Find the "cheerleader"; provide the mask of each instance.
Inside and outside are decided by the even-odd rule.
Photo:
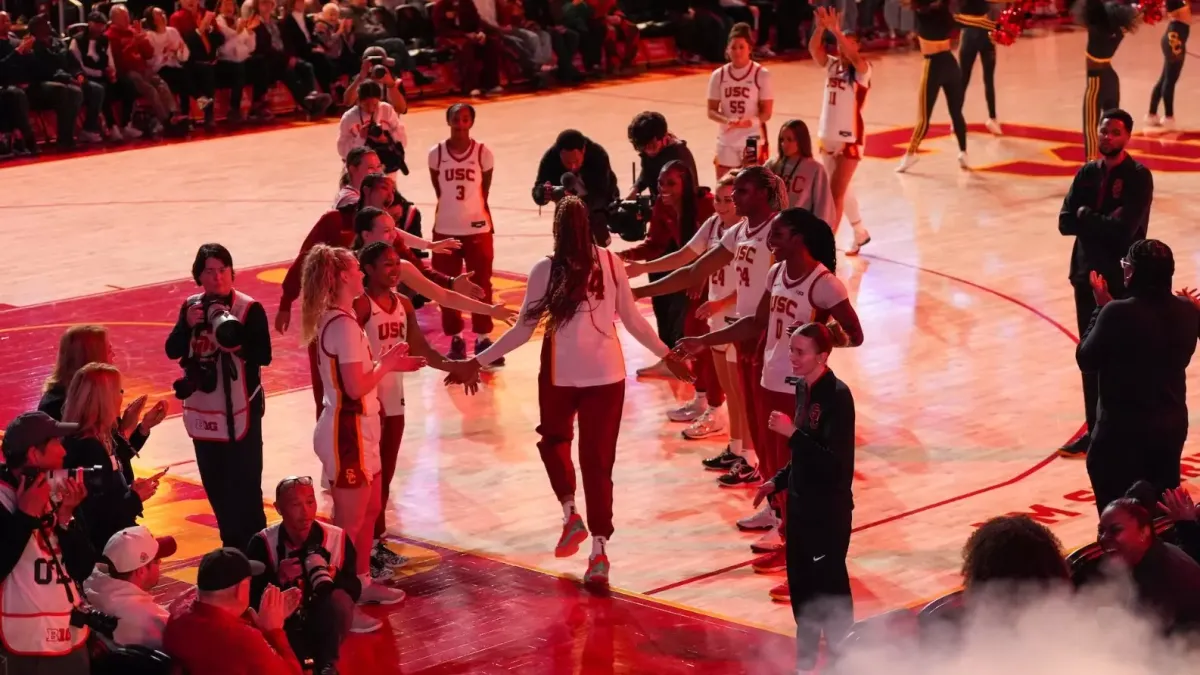
[[[919,118],[906,153],[895,172],[904,173],[918,161],[920,145],[928,130],[930,118],[940,90],[944,90],[950,118],[959,149],[958,159],[960,167],[965,170],[969,169],[966,156],[967,140],[967,127],[962,113],[963,99],[963,83],[959,64],[952,51],[951,36],[954,22],[949,6],[949,0],[903,0],[913,8],[916,19],[919,46],[924,59],[924,67],[918,91]]]
[[[1137,20],[1137,13],[1135,7],[1113,0],[1079,0],[1075,6],[1076,19],[1085,25],[1088,33],[1086,51],[1086,83],[1083,105],[1083,118],[1085,161],[1091,161],[1099,158],[1099,129],[1102,112],[1120,107],[1120,85],[1119,78],[1111,62],[1126,33],[1133,31]]]
[[[488,202],[494,163],[492,152],[485,145],[474,140],[470,134],[477,115],[472,105],[456,102],[447,109],[446,119],[450,129],[450,137],[432,148],[428,157],[429,169],[437,201],[433,230],[434,240],[453,238],[461,242],[461,249],[432,257],[434,270],[452,276],[461,273],[464,267],[484,292],[483,300],[490,305],[493,291],[491,279],[494,259],[493,225]],[[460,360],[466,358],[466,343],[460,334],[464,327],[461,315],[457,309],[442,307],[442,327],[445,334],[451,337],[450,358]],[[480,352],[492,344],[489,335],[493,328],[492,317],[486,314],[471,314],[472,331],[476,334],[475,353]],[[502,358],[493,365],[503,365]]]
[[[301,296],[301,336],[304,343],[313,343],[317,353],[317,366],[322,379],[324,402],[314,430],[314,449],[322,464],[323,479],[329,484],[333,502],[332,522],[345,531],[357,551],[371,551],[375,525],[381,506],[380,416],[376,387],[391,372],[414,372],[425,365],[424,359],[408,356],[407,344],[398,344],[376,357],[369,340],[354,316],[354,300],[364,293],[363,278],[358,261],[349,250],[318,244],[306,256],[302,273]],[[364,585],[359,601],[394,605],[405,598],[402,591],[371,583],[370,555],[364,553],[356,558],[356,573]]]
[[[856,38],[845,35],[840,29],[841,15],[831,8],[818,8],[815,33],[808,46],[815,63],[827,69],[818,133],[822,161],[829,179],[834,208],[832,219],[825,219],[836,234],[844,211],[854,233],[852,245],[846,251],[847,255],[857,255],[862,246],[870,242],[870,234],[862,225],[857,200],[850,183],[862,157],[865,133],[862,111],[869,88],[872,69],[870,62],[860,54]],[[825,32],[833,35],[839,54],[835,57],[825,52]]]
[[[774,99],[769,70],[750,59],[753,49],[752,29],[748,24],[740,23],[734,25],[729,35],[726,52],[731,62],[713,71],[708,86],[708,118],[720,125],[715,160],[717,179],[721,178],[732,170],[747,164],[746,153],[751,138],[757,138],[756,147],[765,142],[765,124],[772,116]],[[757,162],[757,157],[751,157],[751,163]]]
[[[962,74],[962,87],[964,95],[970,80],[976,57],[980,59],[989,118],[984,125],[994,135],[999,136],[1004,134],[1002,128],[997,120],[994,76],[996,64],[996,49],[990,35],[996,28],[996,22],[989,18],[989,4],[1005,4],[1003,0],[963,0],[960,6],[961,11],[955,14],[954,18],[961,28],[959,58]]]
[[[813,158],[811,138],[807,125],[802,120],[789,120],[780,127],[777,144],[781,155],[768,163],[766,167],[781,178],[787,191],[787,207],[792,208],[804,208],[833,226],[834,221],[834,204],[827,174],[824,166]]]
[[[410,300],[395,291],[407,262],[401,260],[390,241],[377,241],[366,246],[357,254],[366,280],[365,293],[354,300],[354,314],[365,333],[372,353],[382,354],[407,343],[409,355],[425,359],[431,367],[444,371],[461,373],[468,393],[475,393],[479,382],[470,378],[462,367],[458,368],[428,344],[418,324],[415,310]],[[386,514],[389,496],[389,487],[394,475],[405,424],[405,406],[403,372],[393,371],[381,376],[377,386],[377,396],[380,408],[379,452],[381,461],[380,494],[381,507],[374,523],[375,544],[370,552],[370,573],[373,579],[379,581],[391,579],[393,569],[405,563],[405,559],[392,551],[383,541],[386,531]]]
[[[530,272],[519,322],[469,363],[474,372],[528,341],[541,320],[546,321],[538,383],[540,418],[538,447],[553,489],[563,508],[563,530],[555,551],[556,557],[571,557],[592,532],[592,548],[584,580],[586,584],[607,585],[610,569],[605,547],[614,530],[612,522],[612,474],[624,400],[626,367],[615,321],[617,317],[636,340],[665,362],[679,379],[690,380],[686,363],[671,354],[638,309],[619,257],[593,243],[587,205],[572,195],[560,200],[554,216],[554,253],[536,262]],[[575,470],[570,455],[576,417],[579,425],[579,458],[587,508],[588,528],[575,508]],[[461,381],[452,374],[448,382]]]
[[[1186,55],[1186,46],[1190,31],[1191,10],[1190,3],[1184,0],[1167,0],[1166,6],[1169,22],[1161,42],[1164,61],[1162,74],[1152,90],[1149,113],[1146,118],[1146,125],[1152,127],[1163,127],[1170,129],[1174,127],[1174,98],[1175,88],[1181,73]],[[1164,115],[1160,118],[1157,113],[1160,99],[1164,106]]]

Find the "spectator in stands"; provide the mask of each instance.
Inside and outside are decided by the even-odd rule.
[[[351,43],[353,39],[353,19],[342,18],[339,6],[331,1],[323,6],[321,14],[316,17],[313,28],[313,32],[327,58],[334,67],[335,78],[344,75],[352,75],[358,71],[360,63]],[[344,105],[353,105],[340,97],[334,96]],[[353,90],[353,86],[346,88],[346,95]]]
[[[583,77],[573,61],[580,50],[581,38],[579,33],[566,27],[563,23],[562,4],[557,0],[512,0],[513,3],[519,3],[520,11],[515,8],[509,10],[515,18],[523,11],[526,28],[536,32],[540,30],[548,32],[557,62],[556,78],[562,84],[573,84],[581,81]]]
[[[22,58],[16,51],[23,41],[10,33],[11,20],[7,12],[0,10],[0,157],[5,157],[15,152],[23,154],[37,154],[37,139],[31,123],[29,101],[25,91],[21,86],[20,69],[18,65]],[[20,134],[19,144],[14,137],[14,130]],[[28,40],[32,47],[32,39]]]
[[[215,22],[218,30],[222,36],[222,42],[217,49],[218,59],[216,69],[217,80],[230,88],[230,105],[227,120],[235,125],[243,120],[242,105],[243,89],[246,83],[253,85],[253,98],[250,110],[251,119],[257,121],[269,120],[271,116],[265,105],[265,74],[257,61],[250,61],[256,47],[256,39],[253,27],[255,20],[240,17],[234,0],[217,0],[217,15]]]
[[[159,582],[161,575],[161,560],[174,554],[178,546],[172,537],[155,538],[144,526],[134,526],[115,532],[103,548],[102,561],[83,584],[84,592],[90,604],[97,609],[118,619],[117,627],[112,637],[118,645],[127,646],[137,645],[157,650],[162,648],[163,633],[169,616],[167,611],[156,603],[151,591]]]
[[[101,467],[105,489],[89,495],[79,509],[95,550],[101,550],[115,532],[133,525],[142,512],[143,503],[156,493],[160,476],[147,479],[134,479],[131,461],[136,452],[118,427],[123,393],[119,371],[112,365],[101,363],[88,363],[72,377],[63,411],[64,421],[78,425],[78,431],[64,442],[67,451],[66,468]],[[166,412],[165,402],[159,402],[143,420],[142,424],[148,431],[162,421]]]
[[[344,530],[334,525],[317,521],[317,503],[312,479],[307,477],[288,477],[279,482],[275,492],[275,509],[283,520],[255,534],[247,546],[247,558],[263,565],[266,572],[251,581],[250,606],[257,606],[270,582],[285,590],[296,588],[303,592],[301,607],[283,624],[291,646],[300,660],[313,659],[315,674],[322,675],[337,663],[341,644],[350,632],[365,633],[377,631],[382,627],[382,622],[358,610],[355,605],[362,592],[362,585],[355,573],[358,552]],[[319,566],[329,568],[324,578],[316,578],[312,571]]]
[[[357,53],[362,54],[368,47],[381,46],[395,60],[397,65],[394,74],[398,76],[405,72],[409,72],[418,86],[429,84],[434,80],[419,71],[405,41],[390,34],[382,15],[383,9],[368,6],[368,0],[350,0],[344,10],[352,20],[352,42]]]
[[[214,673],[225,675],[302,675],[302,668],[290,646],[283,627],[286,620],[300,605],[302,593],[298,588],[284,593],[274,586],[267,587],[256,611],[250,608],[251,579],[266,572],[263,563],[249,560],[239,549],[221,548],[206,554],[200,563],[197,578],[197,596],[172,614],[164,631],[163,649],[185,673],[196,675]]]
[[[554,145],[545,152],[540,162],[532,193],[534,202],[541,207],[554,199],[553,187],[562,185],[564,174],[573,174],[582,188],[577,194],[588,207],[594,241],[597,245],[606,246],[611,242],[611,237],[607,227],[608,219],[608,206],[619,198],[619,188],[606,149],[576,130],[569,129],[559,133]]]
[[[21,70],[20,80],[28,83],[27,94],[34,110],[53,109],[56,114],[58,130],[57,143],[60,149],[74,149],[76,136],[75,129],[76,118],[81,107],[86,108],[86,117],[79,138],[85,142],[98,142],[100,138],[100,114],[104,101],[104,88],[85,79],[77,62],[71,56],[65,44],[53,34],[49,21],[40,15],[29,22],[28,31],[34,41],[23,41],[16,52],[20,57],[16,66]]]
[[[193,79],[194,70],[185,66],[190,58],[190,50],[177,29],[168,25],[167,16],[161,8],[151,7],[146,9],[143,21],[147,38],[155,51],[150,61],[150,68],[163,79],[179,100],[181,115],[186,118],[190,118],[190,100],[194,95],[198,106],[205,114],[205,126],[212,127],[212,116],[208,112],[213,102],[211,85],[206,91],[201,91],[202,84]]]
[[[533,23],[526,20],[522,0],[499,0],[497,7],[497,28],[525,54],[536,73],[539,74],[553,69],[552,62],[554,55],[550,33]]]
[[[70,44],[71,51],[89,82],[104,87],[104,103],[103,112],[109,140],[116,142],[140,138],[143,133],[132,124],[133,111],[137,98],[137,91],[128,77],[118,77],[109,40],[105,33],[107,29],[107,20],[101,12],[93,12],[88,15],[87,27]]]
[[[311,65],[314,78],[322,90],[332,96],[334,81],[337,75],[334,63],[324,54],[324,48],[315,33],[315,18],[305,12],[306,0],[283,0],[283,9],[279,23],[286,53],[289,57]]]
[[[76,431],[75,425],[57,423],[42,412],[22,413],[7,425],[2,442],[3,463],[0,467],[0,581],[3,593],[3,619],[0,623],[0,662],[8,675],[29,675],[49,673],[56,675],[89,675],[87,629],[71,626],[71,611],[82,604],[75,584],[89,577],[96,557],[80,522],[73,520],[74,512],[86,495],[86,488],[76,480],[66,480],[57,505],[51,502],[51,487],[44,472],[63,468],[64,449],[60,439]]]
[[[180,9],[171,15],[170,24],[180,35],[187,46],[188,56],[182,67],[194,90],[180,96],[180,106],[187,114],[191,110],[190,95],[209,99],[209,105],[202,106],[205,128],[210,131],[214,128],[215,108],[212,101],[215,96],[217,77],[217,51],[225,38],[215,26],[215,13],[202,9],[200,0],[181,0]],[[241,80],[224,84],[235,96],[240,107],[241,90],[244,86],[244,73]]]
[[[503,48],[498,35],[487,33],[483,22],[472,0],[443,0],[434,5],[432,18],[438,47],[454,51],[457,64],[460,90],[469,96],[478,96],[482,93],[497,94],[504,90],[500,85],[500,66],[503,55]]]
[[[150,62],[154,55],[154,49],[146,35],[140,22],[132,22],[128,9],[120,4],[114,4],[109,13],[110,24],[106,32],[118,76],[127,78],[144,101],[149,105],[153,118],[150,133],[156,136],[167,130],[174,133],[186,131],[178,114],[178,108],[174,95],[163,79],[153,72]]]
[[[406,130],[396,110],[388,103],[382,101],[383,92],[379,82],[369,81],[358,85],[357,103],[342,115],[337,146],[338,153],[344,162],[352,148],[368,146],[375,150],[387,173],[393,173],[401,168],[397,163],[404,164],[404,149],[407,144]]]
[[[1017,586],[1030,585],[1039,593],[1056,586],[1069,587],[1070,576],[1062,554],[1060,541],[1048,528],[1023,515],[993,517],[973,532],[964,545],[962,571],[964,588],[969,597],[987,589],[1011,595]]]
[[[669,133],[666,119],[661,113],[646,111],[637,115],[631,122],[627,131],[628,139],[639,154],[641,167],[637,178],[627,197],[631,199],[648,189],[653,197],[658,197],[658,179],[664,166],[671,161],[680,161],[690,172],[693,184],[699,184],[695,160],[686,143]]]
[[[587,0],[593,7],[591,31],[602,35],[607,69],[610,74],[627,74],[634,65],[638,56],[640,45],[640,34],[637,26],[627,19],[616,0]]]
[[[279,21],[275,16],[276,0],[255,0],[257,24],[255,28],[256,40],[255,56],[260,58],[266,67],[268,86],[282,80],[296,103],[310,118],[320,118],[328,109],[332,101],[331,95],[317,92],[313,65],[287,51]]]
[[[359,68],[346,91],[345,105],[352,106],[358,102],[359,85],[368,82],[376,82],[382,87],[384,95],[383,99],[388,103],[402,116],[408,112],[408,104],[402,80],[397,78],[392,71],[395,62],[382,47],[374,46],[364,51]],[[382,73],[382,78],[376,78],[380,73],[376,68],[383,65],[385,72]]]
[[[108,337],[107,329],[103,326],[89,325],[77,325],[69,328],[61,336],[55,365],[50,374],[43,383],[43,394],[38,406],[39,410],[46,413],[56,420],[61,420],[68,387],[78,371],[90,362],[112,364],[116,356]],[[121,425],[122,432],[127,434],[132,430],[126,426],[128,421],[123,417]]]
[[[1180,549],[1159,539],[1149,512],[1134,499],[1122,498],[1110,502],[1101,515],[1098,530],[1099,542],[1104,551],[1127,568],[1137,589],[1139,603],[1159,619],[1163,628],[1168,631],[1196,628],[1200,623],[1200,565]]]

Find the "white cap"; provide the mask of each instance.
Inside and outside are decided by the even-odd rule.
[[[157,559],[169,557],[177,551],[177,545],[173,537],[165,537],[155,538],[145,526],[133,526],[117,532],[106,543],[103,554],[109,565],[110,572],[125,574],[136,570]]]

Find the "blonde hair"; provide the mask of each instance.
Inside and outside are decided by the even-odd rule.
[[[301,342],[306,345],[315,339],[321,315],[328,309],[335,306],[337,295],[341,287],[340,273],[347,271],[358,271],[359,264],[353,253],[349,249],[318,244],[309,251],[304,260],[301,276]]]
[[[85,365],[76,372],[69,385],[63,412],[63,422],[80,424],[78,435],[97,439],[110,454],[113,449],[112,433],[119,417],[119,397],[121,389],[121,377],[118,369],[110,364],[93,362]]]
[[[88,363],[109,363],[109,344],[107,330],[103,326],[89,325],[71,326],[61,337],[56,362],[50,376],[44,381],[43,392],[47,392],[58,387],[66,388],[78,370]]]

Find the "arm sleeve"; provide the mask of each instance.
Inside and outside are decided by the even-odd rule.
[[[239,660],[247,671],[261,675],[303,675],[301,665],[290,645],[285,630],[278,629],[270,632],[260,632],[265,640],[246,640],[238,651]]]
[[[1102,215],[1094,212],[1086,215],[1085,222],[1090,231],[1094,230],[1096,235],[1117,242],[1126,242],[1134,240],[1140,227],[1146,221],[1151,205],[1153,193],[1153,180],[1149,171],[1143,169],[1138,172],[1138,180],[1129,182],[1134,183],[1125,187],[1125,200],[1118,216]]]
[[[10,511],[0,507],[0,581],[6,578],[12,571],[23,554],[30,538],[38,524],[38,520],[19,510]]]
[[[534,265],[529,274],[525,297],[516,323],[511,327],[492,345],[476,356],[479,363],[486,366],[526,343],[532,336],[536,328],[537,322],[528,320],[530,307],[543,298],[548,288],[551,266],[551,259],[543,258]]]
[[[494,170],[494,156],[488,146],[481,144],[480,157],[480,165],[483,172],[488,172]]]
[[[67,527],[60,527],[55,531],[63,556],[63,561],[71,578],[79,582],[83,581],[91,574],[97,559],[97,553],[93,547],[87,532],[84,528],[86,524],[75,518]]]
[[[820,279],[816,281],[811,291],[813,306],[823,309],[829,309],[848,299],[848,292],[843,282],[831,272],[823,275]]]
[[[677,218],[661,200],[656,200],[653,207],[645,239],[636,245],[621,252],[621,257],[625,260],[637,261],[642,260],[654,260],[664,255],[670,247],[673,237]]]
[[[554,175],[554,168],[557,163],[552,155],[556,151],[552,148],[544,154],[539,163],[536,177],[531,192],[531,196],[534,202],[540,206],[545,205],[548,200],[539,202],[535,195],[536,195],[538,188],[546,183],[557,185],[562,174]]]
[[[725,232],[720,241],[721,246],[732,253],[736,253],[738,244],[740,240],[742,227],[739,225],[732,226]]]
[[[703,255],[708,249],[708,241],[711,235],[712,228],[716,227],[716,221],[719,216],[713,216],[704,222],[697,230],[689,241],[685,244],[685,248],[689,249],[698,255]]]
[[[769,480],[775,485],[775,489],[772,494],[775,494],[786,490],[789,484],[791,469],[791,464],[790,460]]]
[[[827,223],[832,223],[836,213],[835,205],[832,195],[829,176],[822,165],[818,162],[817,170],[815,172],[815,179],[811,187],[812,213]]]
[[[167,339],[165,345],[166,354],[169,359],[178,360],[188,355],[192,329],[188,326],[186,316],[188,304],[185,302],[180,309],[178,318]]]
[[[1114,342],[1121,325],[1121,304],[1111,302],[1094,312],[1077,348],[1076,359],[1081,372],[1086,373],[1097,372],[1114,346]]]
[[[670,348],[662,341],[638,308],[629,283],[627,275],[619,260],[614,260],[615,255],[606,252],[612,269],[612,273],[616,287],[616,304],[617,314],[628,332],[642,345],[660,359],[666,356]]]
[[[272,358],[272,350],[270,330],[265,308],[259,303],[255,301],[248,310],[245,327],[245,333],[249,338],[237,354],[241,358],[247,363],[262,367],[270,365]]]
[[[837,404],[834,410],[824,410],[817,428],[812,433],[800,427],[789,439],[788,444],[794,456],[801,454],[819,463],[826,462],[839,455],[853,452],[855,416],[853,401],[847,389],[844,395],[837,395]]]

